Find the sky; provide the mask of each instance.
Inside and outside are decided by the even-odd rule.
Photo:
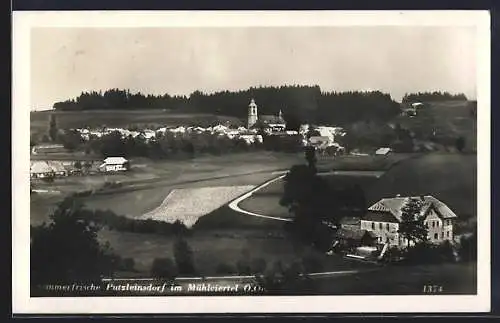
[[[476,30],[472,27],[430,27],[400,26],[336,27],[238,27],[200,28],[196,27],[140,28],[35,28],[31,31],[31,110],[50,109],[55,102],[75,98],[83,91],[104,91],[111,88],[128,89],[148,94],[188,95],[197,89],[206,92],[224,90],[242,90],[254,86],[303,84],[320,86],[323,91],[378,90],[388,93],[397,101],[407,92],[442,90],[454,93],[463,93],[471,99],[476,98]]]

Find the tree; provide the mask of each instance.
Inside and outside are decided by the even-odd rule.
[[[165,280],[169,281],[173,281],[177,277],[178,273],[178,269],[172,259],[168,258],[155,258],[152,263],[151,267],[150,272],[153,278]]]
[[[428,234],[426,225],[424,223],[425,216],[421,214],[422,207],[423,205],[420,199],[416,198],[410,198],[407,202],[402,208],[401,222],[399,228],[399,232],[402,236],[408,240],[408,247],[413,243],[415,244],[427,241],[427,234]]]
[[[92,163],[89,161],[87,161],[83,163],[83,167],[85,171],[86,172],[88,173],[92,167]]]
[[[59,139],[65,148],[71,151],[73,151],[77,149],[83,142],[83,140],[81,136],[78,132],[73,130],[74,131],[68,131],[63,135],[59,135]]]
[[[309,243],[313,243],[319,248],[324,249],[329,247],[331,243],[330,231],[323,223],[324,219],[332,222],[337,223],[341,214],[339,211],[338,198],[330,189],[328,184],[323,177],[318,176],[311,168],[305,165],[295,165],[290,170],[285,177],[284,190],[282,198],[280,200],[280,204],[288,208],[290,213],[293,214],[293,222],[287,226],[290,230],[288,230],[299,239]]]
[[[49,120],[49,129],[48,134],[51,141],[56,141],[57,139],[57,135],[58,131],[57,127],[56,118],[54,114],[51,114]]]
[[[82,169],[82,163],[80,161],[76,161],[74,164],[75,169],[80,170]]]
[[[316,151],[315,147],[311,146],[307,146],[306,148],[305,146],[305,157],[309,167],[315,174],[316,172],[316,166],[317,160],[316,155]]]
[[[465,236],[461,237],[460,242],[460,247],[458,252],[461,260],[462,261],[466,262],[471,261],[476,261],[477,257],[477,229],[474,229],[473,233],[469,236]]]
[[[34,136],[30,136],[30,148],[33,148],[36,144],[36,142],[34,138],[32,137]]]
[[[31,263],[31,285],[35,286],[39,284],[56,283],[70,283],[98,280],[103,276],[108,276],[112,275],[117,265],[115,256],[108,245],[101,245],[96,237],[100,228],[94,223],[88,220],[86,214],[90,212],[71,198],[67,198],[59,204],[54,212],[50,217],[51,221],[40,226],[31,228],[31,245],[30,249]]]
[[[300,127],[302,123],[299,117],[294,113],[285,113],[284,117],[286,124],[286,130],[295,131],[299,131]]]
[[[466,142],[464,137],[462,136],[461,136],[457,138],[455,142],[455,146],[459,152],[462,152],[465,147],[465,142]]]
[[[187,241],[181,237],[177,239],[174,245],[174,256],[177,267],[180,274],[190,275],[195,274],[195,270],[193,258],[193,253]]]

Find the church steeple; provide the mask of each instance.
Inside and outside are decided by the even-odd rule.
[[[248,129],[249,129],[256,123],[258,119],[257,106],[254,99],[252,97],[250,104],[249,103],[248,116]]]

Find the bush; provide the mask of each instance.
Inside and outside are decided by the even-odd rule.
[[[304,268],[300,262],[295,262],[285,265],[278,261],[274,263],[273,267],[264,274],[257,277],[257,284],[264,289],[267,294],[275,295],[292,294],[301,294],[311,292],[314,288],[314,282],[307,276],[301,274],[304,272]]]
[[[460,241],[460,247],[458,251],[459,256],[461,261],[465,262],[472,261],[476,261],[477,259],[477,232],[478,231],[474,230],[473,234],[469,236],[462,236],[461,240]]]
[[[112,275],[115,269],[116,258],[109,246],[100,244],[97,234],[100,228],[85,217],[90,211],[83,209],[81,205],[71,198],[65,198],[51,215],[51,222],[37,227],[31,227],[30,263],[31,267],[30,282],[33,287],[39,284],[89,281]]]
[[[305,256],[302,260],[302,264],[304,268],[305,272],[309,273],[314,272],[320,272],[324,269],[324,265],[323,260],[321,256],[317,254],[310,254]]]
[[[241,259],[237,261],[236,265],[237,271],[239,275],[251,275],[252,273],[252,269],[248,260],[244,259]]]
[[[172,234],[180,236],[186,235],[190,233],[189,229],[179,221],[171,223],[149,219],[143,220],[137,220],[118,215],[109,210],[96,210],[85,215],[89,219],[106,226],[111,230],[139,233],[150,233],[166,235],[170,235]],[[81,196],[87,194],[87,192],[81,192],[74,195]]]
[[[169,258],[155,258],[152,263],[150,271],[151,276],[154,278],[170,281],[172,281],[177,277],[178,273],[178,269],[173,261]]]
[[[265,272],[267,266],[266,261],[262,258],[255,258],[257,259],[253,259],[251,264],[252,274],[260,274]]]
[[[450,262],[454,260],[455,258],[453,249],[451,245],[447,240],[444,243],[437,245],[429,243],[421,243],[407,249],[404,254],[405,260],[406,263],[415,264],[433,264],[437,263]]]
[[[187,241],[180,237],[174,244],[174,253],[175,261],[180,274],[191,275],[196,273],[193,257],[193,253]]]
[[[235,267],[233,265],[225,263],[219,263],[216,268],[216,273],[219,274],[234,274],[237,272]]]
[[[135,271],[135,260],[132,258],[124,258],[120,260],[119,265],[119,269],[125,271],[131,271],[131,272]]]
[[[93,191],[94,190],[84,190],[86,191],[81,191],[73,193],[73,196],[76,197],[87,197],[91,195],[92,195]]]

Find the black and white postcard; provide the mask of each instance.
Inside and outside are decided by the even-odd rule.
[[[42,12],[13,12],[13,215],[13,312],[20,313],[271,313],[484,312],[490,310],[490,18],[487,11],[343,11],[236,12],[118,11]]]

